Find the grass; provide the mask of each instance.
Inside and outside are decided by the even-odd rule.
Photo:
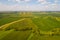
[[[12,13],[11,14],[2,14],[0,16],[1,19],[0,19],[0,27],[3,26],[3,28],[6,28],[2,30],[0,30],[0,40],[60,40],[60,31],[59,28],[60,28],[60,14],[59,14],[60,12],[57,12],[58,14],[55,13],[54,15],[54,12],[31,12],[36,14],[30,14],[30,15],[27,14],[27,15],[25,15],[23,17],[21,15],[24,15],[22,14],[20,15],[20,13],[17,14],[14,14],[14,13],[13,14]],[[21,21],[17,21],[21,19],[26,18],[24,20]],[[8,24],[9,26],[6,25],[5,24]],[[59,33],[59,35],[55,35]],[[48,13],[47,15],[46,13]],[[4,24],[5,26],[3,26]],[[58,30],[56,28],[58,28]],[[53,34],[52,32],[54,32]],[[51,35],[54,34],[54,35]],[[41,14],[40,14],[41,13]],[[1,28],[0,29],[1,29]],[[59,32],[58,31],[59,31]]]
[[[36,25],[33,23],[31,22],[33,21],[28,18],[25,19],[25,20],[12,24],[8,27],[5,29],[16,29],[20,30],[25,29],[36,29]]]
[[[15,30],[11,30],[7,31],[0,31],[0,39],[4,38],[6,36],[10,33],[14,31]]]
[[[0,39],[1,40],[27,40],[31,32],[32,31],[27,31],[29,30],[25,31],[14,31],[5,36],[4,38]]]
[[[1,26],[8,23],[21,19],[20,17],[10,17],[6,18],[1,18],[0,21],[0,26]]]
[[[52,29],[58,27],[56,28],[60,28],[60,22],[58,21],[54,18],[53,19],[53,15],[52,18],[47,16],[47,18],[43,17],[36,18],[32,18],[32,21],[42,30],[48,31]]]

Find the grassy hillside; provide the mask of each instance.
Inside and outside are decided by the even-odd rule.
[[[29,36],[31,32],[32,31],[27,31],[29,30],[25,31],[14,31],[10,33],[1,39],[0,40],[27,40],[27,39]]]
[[[42,16],[38,18],[32,18],[32,20],[41,30],[48,31],[54,28],[60,28],[60,21],[59,21],[55,19],[59,17],[56,17],[56,18],[52,16],[46,16],[42,17]],[[59,19],[60,19],[60,18],[59,18]]]
[[[15,12],[15,15],[14,12],[9,13],[8,11],[8,13],[4,13],[2,14],[1,12],[0,16],[1,14],[0,19],[0,40],[60,40],[60,13],[59,15],[60,12]],[[22,14],[21,15],[21,13],[22,13]]]

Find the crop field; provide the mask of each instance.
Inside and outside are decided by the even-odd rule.
[[[60,12],[0,12],[0,40],[60,40]]]

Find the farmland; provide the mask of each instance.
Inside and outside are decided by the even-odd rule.
[[[1,12],[0,15],[0,40],[60,40],[60,12]]]

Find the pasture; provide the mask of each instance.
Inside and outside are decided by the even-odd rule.
[[[1,13],[0,14],[0,40],[60,40],[60,12],[3,12]]]

